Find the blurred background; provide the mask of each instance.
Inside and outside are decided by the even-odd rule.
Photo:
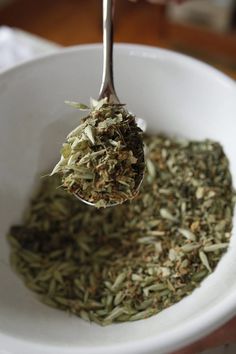
[[[143,44],[167,48],[187,54],[205,61],[218,68],[236,80],[236,0],[190,0],[180,5],[176,5],[168,0],[168,4],[156,4],[154,0],[150,1],[140,0],[135,1],[123,0],[116,0],[115,27],[115,41]],[[57,50],[62,46],[68,46],[102,41],[102,0],[0,0],[0,70],[1,70],[41,54]],[[236,354],[236,347],[227,345],[214,351],[215,354],[229,353]],[[214,352],[204,352],[209,354]]]
[[[183,4],[177,5],[170,2],[166,4],[154,4],[155,0],[149,2],[142,0],[136,1],[116,0],[115,27],[115,41],[122,42],[138,43],[168,48],[194,56],[212,64],[236,79],[236,0],[190,0]],[[0,29],[5,29],[5,35],[0,36],[0,51],[2,43],[7,41],[6,28],[8,32],[9,41],[9,28],[16,28],[44,38],[60,45],[65,46],[87,43],[102,42],[102,29],[101,25],[102,19],[102,0],[0,0],[0,25]],[[11,50],[18,44],[13,42]]]

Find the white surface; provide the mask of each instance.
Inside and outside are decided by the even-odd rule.
[[[77,49],[64,50],[60,53],[22,65],[0,75],[0,205],[1,211],[0,236],[0,261],[2,265],[0,269],[0,336],[1,350],[14,354],[62,354],[115,353],[156,354],[167,353],[208,333],[231,317],[236,311],[236,235],[233,236],[230,249],[213,274],[191,295],[176,305],[149,319],[132,323],[114,325],[104,328],[83,321],[59,311],[51,309],[39,303],[12,272],[8,264],[8,249],[5,240],[5,235],[10,225],[20,220],[22,212],[29,199],[32,189],[41,171],[47,169],[57,160],[60,145],[68,131],[78,123],[78,113],[63,104],[65,99],[78,100],[87,103],[90,96],[96,97],[99,90],[102,58],[100,46],[82,46]],[[236,145],[235,141],[236,91],[234,82],[210,67],[187,57],[162,50],[139,46],[118,45],[115,51],[115,74],[117,91],[122,101],[126,102],[131,111],[147,120],[149,129],[153,131],[161,131],[197,139],[208,137],[221,141],[229,157],[235,182],[236,174]]]
[[[0,26],[0,71],[13,66],[17,64],[31,59],[39,55],[51,53],[56,51],[60,47],[55,44],[43,39],[25,32],[18,29],[13,29],[9,27],[4,26]]]

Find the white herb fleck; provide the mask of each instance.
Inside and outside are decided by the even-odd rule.
[[[199,256],[202,263],[207,269],[210,273],[212,270],[209,264],[208,259],[206,255],[203,251],[199,251]]]
[[[204,195],[204,188],[202,187],[198,187],[196,191],[196,198],[198,199],[202,199]]]
[[[172,221],[177,221],[176,217],[173,216],[167,209],[163,208],[160,209],[160,214],[162,218]]]
[[[196,237],[195,234],[193,234],[190,230],[181,228],[178,229],[178,230],[180,234],[184,236],[187,239],[192,241],[196,241]]]

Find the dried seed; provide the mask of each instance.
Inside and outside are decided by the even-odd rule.
[[[132,280],[135,281],[142,281],[143,279],[143,277],[137,274],[132,274],[131,277]]]
[[[116,306],[120,304],[123,300],[125,296],[125,293],[121,291],[117,293],[114,299],[114,305]]]
[[[127,275],[124,273],[120,273],[115,280],[115,281],[112,286],[111,289],[114,292],[116,292],[121,288],[124,281]]]
[[[120,316],[125,313],[125,309],[122,307],[121,307],[118,306],[114,308],[108,316],[104,318],[104,323],[108,323],[113,321]]]
[[[167,286],[163,284],[154,284],[152,285],[147,287],[143,289],[143,292],[145,296],[149,296],[149,292],[155,292],[159,291],[159,292],[164,289],[166,289]]]
[[[193,251],[199,248],[201,246],[199,245],[190,244],[186,244],[182,246],[181,249],[183,252],[188,253]]]
[[[113,302],[114,297],[113,296],[109,294],[106,299],[106,307],[111,307]]]
[[[145,319],[151,316],[156,313],[155,309],[148,309],[143,311],[136,313],[138,314],[132,315],[129,319],[129,321],[134,321],[138,320]]]
[[[204,195],[204,188],[202,187],[198,187],[196,191],[196,198],[198,199],[202,199]]]
[[[146,164],[148,172],[148,173],[152,179],[153,180],[156,176],[156,170],[155,166],[151,160],[150,159],[146,159]]]
[[[160,209],[160,214],[162,218],[172,221],[177,221],[176,217],[173,216],[167,209],[163,208]]]
[[[178,255],[178,254],[174,249],[170,249],[169,252],[169,258],[171,261],[175,261],[177,259]]]
[[[145,310],[150,307],[151,307],[153,303],[153,299],[147,299],[149,300],[144,300],[140,305],[136,306],[136,308],[139,312],[141,310]]]
[[[184,236],[187,239],[191,241],[196,241],[196,237],[190,230],[186,229],[179,228],[178,230],[180,234]]]
[[[206,246],[203,248],[204,252],[214,252],[218,250],[224,249],[228,247],[228,243],[218,243],[220,244],[215,244],[207,246]]]
[[[208,261],[208,259],[206,255],[203,251],[199,251],[199,256],[202,263],[207,269],[210,273],[212,271]]]
[[[208,272],[205,270],[203,271],[199,271],[201,272],[196,273],[192,276],[192,280],[197,280],[202,279],[206,276]]]

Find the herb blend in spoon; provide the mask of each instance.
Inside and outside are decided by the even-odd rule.
[[[127,112],[122,104],[108,103],[106,98],[99,101],[92,100],[92,106],[88,116],[83,119],[81,124],[72,131],[68,136],[61,150],[61,159],[52,171],[51,175],[57,173],[62,175],[62,181],[63,187],[71,193],[88,202],[98,207],[106,207],[110,205],[118,204],[122,203],[128,199],[132,199],[136,194],[143,177],[144,163],[143,145],[141,133],[141,129],[137,126],[134,116]],[[73,102],[72,105],[78,108],[89,109],[88,107]]]

